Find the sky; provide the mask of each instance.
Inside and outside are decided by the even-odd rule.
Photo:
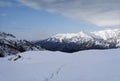
[[[120,0],[0,0],[0,31],[14,34],[16,37],[24,39],[33,40],[38,40],[47,38],[58,33],[76,33],[82,31],[88,32],[89,31],[95,31],[107,29],[120,29]]]

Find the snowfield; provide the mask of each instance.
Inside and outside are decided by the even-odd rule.
[[[4,58],[0,58],[0,81],[120,81],[120,49],[111,49],[107,50],[95,50],[81,51],[74,53],[64,53],[60,52],[42,51],[31,51],[18,54],[22,56],[20,59],[19,59],[15,61],[13,59],[17,56],[9,56]]]

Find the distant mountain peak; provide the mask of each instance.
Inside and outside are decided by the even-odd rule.
[[[120,37],[120,29],[115,29],[111,30],[113,29],[110,29],[101,31],[90,32],[93,34],[105,40],[112,38],[119,37]]]
[[[76,42],[78,40],[82,38],[83,39],[87,39],[85,40],[89,39],[87,40],[92,39],[91,35],[90,37],[89,34],[86,33],[81,31],[82,32],[75,33],[71,33],[61,34],[57,34],[47,39],[49,40],[62,42],[64,40],[71,40],[72,42]]]
[[[1,32],[0,33],[0,38],[17,38],[15,36],[9,33]]]
[[[8,56],[9,55],[14,55],[20,52],[23,52],[33,50],[41,50],[41,47],[37,45],[33,44],[35,43],[29,42],[31,41],[17,39],[14,35],[8,33],[2,32],[0,32],[0,57]]]
[[[77,38],[79,42],[79,39],[87,39],[85,40],[89,39],[87,40],[95,38],[97,39],[101,39],[105,40],[113,38],[119,38],[120,36],[120,30],[119,29],[115,29],[111,30],[113,29],[109,29],[107,30],[98,31],[92,32],[83,32],[81,31],[77,33],[71,33],[61,34],[57,34],[49,38],[48,37],[48,42],[50,40],[54,41],[58,41],[62,42],[64,40],[77,40]]]
[[[106,30],[91,32],[85,33],[87,32],[82,32],[82,31],[78,33],[74,33],[60,34],[55,35],[51,37],[49,37],[49,38],[42,41],[37,42],[37,44],[38,44],[42,47],[49,50],[58,51],[71,52],[80,51],[78,50],[94,49],[101,49],[116,48],[120,47],[120,30],[118,29],[108,29],[110,30]]]

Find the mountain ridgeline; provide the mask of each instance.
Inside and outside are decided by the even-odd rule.
[[[73,53],[71,52],[76,52],[81,50],[96,49],[104,49],[119,48],[120,46],[120,30],[116,29],[112,30],[105,30],[101,31],[93,32],[88,33],[84,32],[63,34],[58,34],[47,39],[36,42],[36,44],[41,46],[42,48],[53,51],[59,51]]]
[[[18,53],[32,50],[41,50],[41,47],[37,45],[36,45],[32,42],[25,40],[21,40],[17,39],[14,35],[2,32],[0,32],[0,57],[4,57],[10,55],[14,55]]]
[[[59,51],[66,52],[70,53],[75,52],[82,50],[97,49],[104,49],[119,48],[120,46],[120,31],[119,29],[115,29],[113,30],[106,30],[94,32],[87,33],[85,32],[74,33],[60,34],[55,35],[47,39],[38,41],[37,42],[33,42],[25,40],[17,39],[14,35],[2,32],[0,32],[0,57],[4,57],[10,55],[15,55],[22,52],[34,50],[42,50],[44,49],[52,51]]]

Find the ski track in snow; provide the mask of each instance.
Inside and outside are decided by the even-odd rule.
[[[17,54],[22,56],[23,57],[15,61],[11,60],[12,61],[7,60],[12,57],[14,58],[14,56],[9,56],[4,58],[0,58],[0,81],[120,81],[120,49],[111,49],[107,50],[94,50],[82,51],[71,54],[59,52],[43,51],[33,51]]]
[[[51,73],[50,77],[45,78],[43,81],[50,81],[51,80],[58,75],[61,70],[61,68],[62,70],[65,65],[61,65],[55,72]]]

